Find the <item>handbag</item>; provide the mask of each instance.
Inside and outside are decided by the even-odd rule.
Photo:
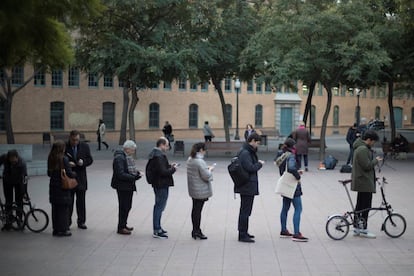
[[[71,178],[67,176],[65,169],[62,169],[61,171],[62,189],[66,190],[70,190],[73,189],[78,186],[78,182],[77,182],[76,178]]]
[[[286,168],[284,172],[280,178],[278,179],[275,190],[275,193],[291,199],[293,198],[298,184],[298,180],[290,173],[288,172],[287,167],[287,162],[286,164]]]

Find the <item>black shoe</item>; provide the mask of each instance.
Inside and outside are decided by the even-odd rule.
[[[87,228],[87,227],[83,222],[82,224],[78,224],[78,228],[86,230]]]
[[[241,242],[249,243],[253,243],[256,241],[251,238],[247,236],[244,237],[239,237],[238,241]]]
[[[118,234],[125,235],[130,235],[131,233],[131,231],[130,231],[125,228],[121,229],[120,228],[117,232]]]
[[[5,224],[1,229],[1,231],[10,231],[12,229],[11,224]]]
[[[53,231],[53,236],[62,237],[67,237],[72,235],[72,233],[70,231],[58,232]]]
[[[133,231],[134,229],[135,228],[131,227],[126,226],[125,229],[129,231]]]
[[[200,240],[204,240],[207,239],[207,235],[206,237],[201,231],[192,231],[191,236],[192,234],[192,238],[196,240],[198,237]]]
[[[249,238],[254,239],[255,237],[255,236],[248,233],[247,234],[247,235]]]

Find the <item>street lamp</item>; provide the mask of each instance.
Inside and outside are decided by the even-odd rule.
[[[236,140],[240,140],[239,131],[239,91],[241,84],[239,79],[236,79],[235,83],[236,95],[236,130],[234,139]]]
[[[355,90],[357,98],[357,102],[356,115],[356,123],[358,127],[360,123],[360,101],[359,103],[360,97],[360,93],[361,93],[360,89],[356,88]]]

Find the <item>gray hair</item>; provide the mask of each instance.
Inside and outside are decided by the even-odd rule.
[[[131,148],[136,149],[137,147],[136,143],[134,141],[130,140],[126,140],[123,145],[124,150],[126,148]]]

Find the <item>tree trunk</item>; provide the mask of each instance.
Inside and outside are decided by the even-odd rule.
[[[123,145],[123,143],[127,140],[126,137],[126,133],[127,119],[129,103],[129,82],[127,82],[126,85],[127,86],[123,88],[123,105],[121,122],[120,135],[119,141],[119,145]]]
[[[225,103],[223,92],[221,86],[221,81],[216,78],[212,77],[212,80],[213,84],[217,91],[219,96],[222,109],[223,120],[223,124],[225,133],[225,141],[228,142],[230,141],[230,137],[229,130],[228,122],[226,114]]]
[[[135,109],[139,100],[137,93],[136,85],[133,84],[132,87],[131,98],[132,98],[128,113],[129,125],[129,135],[131,140],[136,141],[135,136],[135,132],[134,113]]]
[[[306,126],[309,126],[310,135],[312,132],[311,117],[308,115],[311,115],[312,100],[314,92],[315,87],[316,85],[316,81],[311,81],[310,85],[309,86],[309,92],[304,112],[303,120]],[[307,124],[308,116],[309,118],[309,124]]]
[[[9,93],[7,93],[5,108],[5,120],[6,128],[7,144],[15,144],[14,134],[12,124],[12,109],[13,95],[9,90]]]
[[[394,86],[394,82],[391,78],[388,83],[388,99],[389,115],[390,131],[391,129],[390,136],[390,141],[391,143],[396,135],[396,130],[394,114],[393,105],[393,96]]]
[[[320,162],[323,162],[325,158],[325,153],[326,139],[325,141],[327,123],[331,107],[332,101],[332,95],[331,86],[327,84],[323,84],[326,89],[327,93],[327,103],[325,111],[323,118],[322,123],[320,138],[321,143],[320,144]]]

